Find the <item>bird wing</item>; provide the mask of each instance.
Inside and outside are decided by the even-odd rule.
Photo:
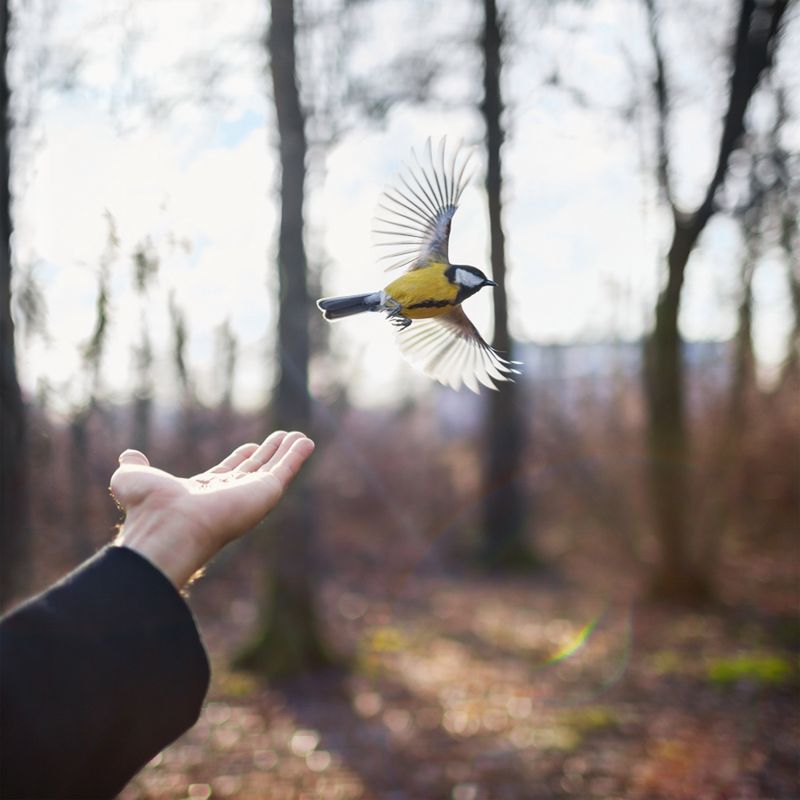
[[[395,184],[384,191],[379,206],[380,211],[373,231],[377,237],[377,246],[388,251],[378,260],[386,263],[386,271],[403,268],[418,269],[432,262],[448,262],[448,244],[452,219],[463,191],[469,180],[466,170],[472,151],[464,151],[458,146],[450,157],[446,152],[446,138],[442,139],[434,155],[430,137],[427,141],[422,163],[412,149],[413,162],[400,172]]]
[[[513,367],[520,362],[507,361],[482,338],[461,307],[457,306],[441,316],[416,321],[398,334],[398,343],[403,356],[430,377],[457,390],[462,383],[478,394],[480,383],[492,389],[498,389],[494,382],[514,380],[511,375],[520,373]]]

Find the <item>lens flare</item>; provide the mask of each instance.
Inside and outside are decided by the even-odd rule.
[[[590,637],[597,627],[600,621],[605,615],[607,611],[603,611],[590,621],[576,634],[545,662],[545,665],[555,664],[563,661],[575,654],[586,644]]]
[[[556,703],[560,705],[573,705],[591,702],[607,692],[619,682],[627,671],[631,656],[633,639],[633,611],[631,606],[626,605],[616,613],[611,608],[607,608],[583,626],[577,633],[539,668],[556,667],[585,652],[593,641],[600,636],[614,637],[614,646],[607,649],[608,651],[595,660],[595,667],[604,663],[605,669],[601,670],[601,677],[580,686],[580,690],[567,698],[562,696]]]

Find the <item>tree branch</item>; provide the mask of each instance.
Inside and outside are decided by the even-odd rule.
[[[655,76],[653,80],[653,86],[658,116],[657,129],[657,143],[658,155],[657,174],[660,187],[675,215],[677,210],[674,202],[670,178],[668,136],[670,101],[664,61],[658,30],[658,16],[654,0],[644,0],[648,17],[648,31],[655,62]]]
[[[788,0],[772,0],[771,4],[759,3],[754,0],[742,0],[732,60],[733,70],[730,82],[729,100],[723,126],[716,166],[702,203],[689,218],[689,225],[695,237],[701,232],[715,210],[715,195],[724,181],[730,157],[745,131],[744,116],[750,100],[757,86],[763,71],[771,65],[775,42],[779,35],[782,18],[788,6]]]

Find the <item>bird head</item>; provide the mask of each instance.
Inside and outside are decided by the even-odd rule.
[[[462,298],[470,296],[485,286],[497,286],[496,282],[490,279],[479,269],[473,266],[467,265],[451,265],[446,272],[448,279],[453,283],[458,286]]]

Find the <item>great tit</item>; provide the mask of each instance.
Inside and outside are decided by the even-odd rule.
[[[379,260],[390,262],[385,270],[405,269],[405,273],[378,292],[320,299],[317,304],[326,319],[331,321],[368,311],[384,312],[398,330],[398,344],[403,355],[430,377],[455,389],[464,384],[474,392],[479,392],[479,382],[492,389],[498,389],[494,382],[511,381],[516,362],[506,360],[482,338],[461,307],[461,303],[484,287],[498,285],[475,266],[449,263],[448,248],[451,222],[468,179],[465,175],[471,152],[464,155],[458,147],[448,159],[445,140],[441,140],[435,158],[429,138],[423,165],[412,150],[414,163],[399,174],[397,183],[385,191],[379,204],[383,216],[376,217],[380,227],[374,231],[381,239],[377,245],[392,250]]]

